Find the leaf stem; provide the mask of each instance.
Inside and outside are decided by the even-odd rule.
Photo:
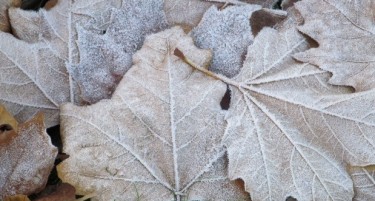
[[[205,74],[216,79],[220,80],[225,83],[229,85],[231,85],[235,87],[240,88],[242,87],[242,83],[237,82],[229,78],[219,74],[213,73],[215,72],[210,71],[205,68],[201,67],[188,58],[177,48],[174,51],[174,55],[178,57],[186,63],[195,69],[200,71]]]

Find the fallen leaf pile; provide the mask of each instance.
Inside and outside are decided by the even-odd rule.
[[[0,8],[0,199],[11,200],[18,199],[29,200],[75,200],[74,194],[97,200],[295,200],[375,200],[375,68],[373,64],[374,1],[306,0],[263,1],[253,0],[56,0],[50,0],[38,11],[21,10],[19,1],[2,1]],[[52,145],[44,125],[48,127],[60,125],[62,152],[69,156],[57,159],[58,184],[46,187],[57,153],[57,148]]]

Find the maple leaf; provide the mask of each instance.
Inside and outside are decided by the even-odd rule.
[[[314,64],[325,70],[332,72],[333,77],[329,80],[331,84],[349,86],[354,87],[356,91],[363,91],[371,89],[375,87],[375,67],[373,63],[374,53],[374,32],[375,34],[374,13],[375,5],[374,1],[352,1],[346,2],[338,0],[314,0],[310,1],[302,1],[296,4],[297,9],[299,9],[305,20],[305,24],[298,29],[319,42],[319,47],[308,50],[306,52],[295,55],[298,60]]]
[[[129,57],[143,41],[144,35],[157,28],[163,27],[161,19],[162,7],[156,4],[162,1],[126,1],[119,5],[112,1],[94,1],[59,1],[51,8],[47,6],[48,10],[42,9],[37,12],[24,11],[17,8],[10,9],[9,14],[14,36],[1,32],[0,51],[0,100],[19,121],[25,121],[41,110],[46,116],[46,124],[48,127],[58,124],[59,104],[66,102],[74,102],[81,105],[85,101],[94,102],[99,99],[108,97],[119,79],[131,64]],[[105,37],[109,41],[108,35],[112,37],[112,43],[104,43],[108,45],[119,42],[119,45],[103,46],[104,50],[97,46],[104,42],[97,38],[84,35],[97,28],[103,28],[102,23],[107,23],[108,33]],[[116,18],[141,11],[137,9],[146,9],[146,11],[138,14],[133,18],[126,16],[126,21],[121,22]],[[126,32],[122,32],[125,25],[132,27]],[[96,18],[97,11],[103,13]],[[159,10],[158,17],[153,15]],[[139,6],[134,6],[135,2],[139,2]],[[149,20],[148,24],[144,24],[144,20]],[[78,36],[78,48],[75,42]],[[102,12],[99,8],[106,9]],[[84,39],[94,39],[89,41]]]
[[[173,50],[177,46],[202,66],[207,66],[210,61],[211,55],[208,50],[200,50],[193,46],[192,38],[186,36],[181,28],[173,28],[147,37],[143,46],[134,56],[134,65],[125,75],[110,100],[103,100],[91,106],[81,107],[68,104],[62,106],[61,113],[62,138],[65,152],[71,156],[58,166],[59,178],[76,186],[77,193],[84,194],[96,192],[98,200],[128,200],[137,198],[143,200],[221,199],[248,200],[249,196],[226,177],[227,168],[222,141],[225,132],[224,115],[219,103],[226,90],[226,85],[220,81],[209,78],[200,72],[193,69],[188,65],[173,55]]]
[[[232,79],[213,74],[195,65],[183,56],[182,59],[209,75],[217,78],[232,86],[232,100],[228,114],[228,125],[226,138],[224,142],[228,149],[229,167],[229,178],[234,179],[240,178],[244,180],[246,189],[251,195],[253,200],[283,200],[291,196],[299,200],[327,199],[334,200],[350,200],[354,197],[353,183],[346,169],[346,165],[362,166],[374,163],[375,140],[372,134],[375,130],[374,113],[372,106],[375,100],[375,90],[352,94],[348,88],[329,85],[327,81],[330,74],[312,65],[297,62],[291,57],[294,53],[308,49],[309,45],[293,26],[287,24],[294,20],[286,20],[286,25],[280,26],[280,32],[269,28],[263,29],[255,39],[253,45],[249,46],[247,57],[240,74]]]
[[[57,148],[52,145],[49,137],[45,131],[43,120],[43,115],[38,114],[31,120],[18,126],[18,133],[14,132],[0,138],[0,165],[0,172],[2,176],[0,178],[0,198],[4,198],[11,195],[22,194],[28,195],[42,190],[47,182],[48,176],[54,165],[54,161],[57,154]],[[8,115],[3,116],[6,113],[1,113],[0,119],[4,121],[3,117],[8,120]],[[4,125],[11,125],[13,121],[10,122],[0,125],[1,128]]]

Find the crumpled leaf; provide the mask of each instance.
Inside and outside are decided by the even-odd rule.
[[[0,2],[0,31],[5,32],[10,32],[11,30],[11,28],[9,22],[8,9],[11,7],[19,7],[21,4],[21,0],[3,0],[1,1]]]
[[[375,98],[375,91],[351,94],[348,88],[338,88],[327,83],[330,74],[311,65],[294,61],[291,56],[296,52],[306,50],[309,46],[305,39],[294,29],[290,29],[280,32],[266,27],[258,35],[248,50],[248,54],[242,70],[238,76],[234,78],[232,97],[232,103],[229,111],[231,115],[228,118],[229,132],[226,144],[228,148],[229,164],[229,175],[231,179],[241,178],[245,181],[246,187],[254,200],[284,200],[290,196],[299,200],[350,200],[354,197],[353,183],[346,169],[347,164],[359,166],[375,163],[374,144],[375,121],[373,105]]]
[[[193,46],[193,40],[186,36],[181,28],[174,28],[147,37],[142,48],[133,57],[134,66],[125,75],[110,100],[103,100],[91,106],[85,107],[78,107],[71,104],[62,105],[61,112],[62,138],[64,145],[64,152],[71,156],[58,166],[59,177],[75,186],[79,194],[97,193],[95,200],[129,200],[133,199],[148,200],[204,200],[208,199],[241,200],[248,200],[249,196],[232,182],[228,180],[226,175],[227,169],[222,140],[225,133],[224,115],[219,103],[226,90],[225,84],[217,80],[208,78],[173,55],[173,51],[176,45],[203,67],[209,63],[211,56],[207,50],[200,50]]]
[[[58,113],[60,104],[66,102],[74,102],[78,105],[96,101],[101,98],[108,97],[114,86],[129,66],[131,55],[142,42],[144,35],[155,29],[165,26],[159,17],[153,18],[156,11],[140,14],[126,21],[120,22],[117,18],[127,14],[138,13],[137,9],[146,6],[155,6],[154,10],[162,10],[161,6],[156,3],[160,1],[136,1],[139,3],[143,2],[139,7],[128,1],[122,4],[122,11],[116,9],[121,6],[114,1],[97,0],[93,1],[65,1],[57,1],[56,6],[40,9],[38,13],[14,8],[9,10],[13,33],[17,38],[5,33],[0,33],[0,94],[0,100],[19,121],[26,121],[41,110],[46,116],[46,123],[48,127],[58,124]],[[89,41],[93,44],[81,40],[92,38],[82,35],[83,28],[91,34],[105,27],[109,28],[107,34],[112,36],[113,47],[107,42],[102,52],[94,45],[98,45],[97,40]],[[118,30],[111,24],[132,27],[128,32],[122,33],[122,29]],[[140,23],[142,28],[133,26],[139,22],[140,15],[143,21],[149,20],[149,24]],[[78,39],[76,27],[80,29],[82,34]],[[78,40],[79,50],[76,44],[76,38]],[[95,67],[96,71],[92,70],[88,67]],[[87,82],[96,80],[95,84]],[[104,54],[108,60],[102,59]],[[97,11],[102,14],[96,16]],[[126,44],[126,48],[119,47]],[[106,22],[106,26],[100,25]],[[105,61],[112,61],[106,64]],[[126,41],[123,37],[127,37]]]
[[[355,201],[361,201],[374,200],[375,198],[374,190],[375,182],[375,172],[373,168],[361,167],[351,167],[353,168],[349,168],[350,173],[354,183],[355,191],[355,197],[352,199]]]
[[[221,11],[213,6],[207,10],[199,24],[190,32],[196,44],[199,48],[210,49],[213,51],[213,59],[210,66],[211,71],[222,74],[228,77],[232,77],[238,74],[243,62],[244,55],[246,55],[247,47],[251,44],[254,37],[251,28],[252,27],[259,30],[264,26],[276,24],[277,20],[272,23],[272,21],[263,22],[262,18],[271,19],[269,18],[276,19],[278,18],[266,17],[275,13],[269,10],[261,10],[262,7],[258,5],[249,5],[245,6],[231,6]],[[250,20],[253,14],[256,15],[256,19],[251,20],[252,23],[250,28]]]
[[[375,88],[375,67],[372,61],[375,55],[374,46],[374,37],[375,29],[374,16],[375,2],[366,0],[364,1],[316,0],[310,1],[302,1],[296,4],[296,6],[303,16],[305,20],[305,24],[299,28],[299,30],[316,40],[319,44],[318,48],[311,49],[305,52],[294,55],[298,60],[314,64],[325,70],[332,72],[333,77],[329,80],[331,84],[349,86],[354,87],[356,91],[363,91]]]
[[[0,171],[2,176],[0,178],[0,199],[12,195],[21,194],[28,195],[42,190],[46,184],[49,174],[53,167],[55,158],[57,154],[57,149],[51,143],[50,139],[45,130],[42,114],[38,114],[31,120],[19,126],[19,132],[14,135],[11,140],[7,140],[6,143],[0,143]]]
[[[113,9],[109,26],[103,35],[91,32],[81,28],[78,29],[78,44],[80,55],[80,64],[72,66],[71,75],[79,84],[82,98],[89,103],[94,103],[105,98],[109,98],[117,84],[125,73],[132,65],[132,56],[141,46],[146,35],[166,28],[167,24],[163,8],[163,0],[129,0],[123,1],[121,9]]]

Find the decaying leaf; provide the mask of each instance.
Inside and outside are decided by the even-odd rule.
[[[65,183],[54,185],[53,188],[49,190],[53,192],[46,195],[41,196],[35,201],[75,201],[75,189],[72,185]],[[48,188],[47,186],[46,190]]]
[[[10,32],[11,28],[9,22],[8,9],[11,7],[19,7],[21,4],[21,0],[4,0],[0,1],[0,31],[6,32]]]
[[[0,171],[1,175],[0,180],[0,199],[12,195],[21,194],[28,195],[39,191],[43,189],[47,181],[50,172],[54,165],[54,161],[58,150],[51,144],[50,139],[45,130],[42,114],[39,114],[31,120],[20,125],[17,133],[15,137],[5,143],[0,144]]]
[[[15,195],[13,196],[6,197],[2,200],[7,201],[30,201],[30,199],[25,195]]]
[[[6,144],[13,139],[18,131],[18,123],[10,113],[6,110],[4,106],[0,105],[0,146],[2,146]]]
[[[211,59],[210,52],[194,48],[192,39],[184,34],[183,30],[179,28],[174,28],[147,37],[141,50],[134,55],[134,65],[125,75],[110,100],[103,100],[91,106],[79,107],[69,104],[63,105],[61,109],[61,122],[64,151],[71,156],[58,166],[59,177],[75,186],[78,194],[97,193],[96,200],[129,200],[133,199],[148,200],[204,200],[209,199],[240,200],[248,200],[249,196],[226,177],[227,169],[225,155],[222,142],[225,132],[224,115],[219,103],[226,90],[226,85],[218,80],[211,79],[199,72],[194,70],[188,65],[173,55],[173,51],[176,45],[197,63],[206,67]]]
[[[310,1],[302,1],[296,4],[296,6],[303,16],[305,20],[305,24],[298,29],[316,40],[319,44],[318,48],[311,49],[303,53],[300,53],[294,56],[299,60],[317,65],[321,68],[334,73],[329,82],[336,85],[353,86],[358,92],[375,88],[375,66],[373,62],[375,55],[374,47],[375,43],[374,37],[375,29],[374,17],[375,2],[370,0],[358,1],[322,0],[312,0]]]
[[[166,28],[167,24],[163,8],[163,0],[123,0],[121,8],[112,10],[110,24],[103,35],[91,32],[81,28],[78,29],[78,44],[80,55],[80,63],[71,67],[71,75],[78,83],[80,87],[81,96],[86,102],[93,103],[105,98],[109,98],[117,84],[125,73],[132,65],[132,56],[141,46],[146,35]]]

